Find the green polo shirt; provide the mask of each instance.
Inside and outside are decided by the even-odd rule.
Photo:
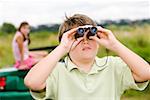
[[[58,100],[120,100],[120,98],[123,93],[126,89],[129,89],[144,90],[148,84],[148,82],[140,83],[135,83],[131,71],[127,65],[119,57],[115,57],[109,56],[108,59],[107,64],[105,64],[106,60],[106,57],[102,58],[98,58],[98,57],[95,58],[95,62],[92,67],[92,68],[89,73],[85,73],[77,68],[77,66],[73,63],[72,63],[70,59],[66,57],[65,59],[65,63],[61,62],[58,62],[58,63],[48,78],[46,82],[46,90],[42,92],[35,92],[31,91],[31,95],[32,95],[34,99],[43,100],[47,99]]]

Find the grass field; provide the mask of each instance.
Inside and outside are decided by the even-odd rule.
[[[134,25],[134,26],[119,26],[112,25],[108,27],[107,28],[112,30],[113,32],[120,41],[129,48],[138,54],[146,60],[150,62],[150,25],[146,24],[145,24],[141,26]],[[14,34],[5,34],[0,33],[0,68],[9,67],[13,65],[14,61],[12,52],[11,43]],[[57,45],[58,44],[57,37],[56,33],[46,32],[39,32],[37,33],[31,33],[31,39],[32,41],[30,46],[28,47],[33,48],[40,47]],[[121,100],[150,100],[150,85],[144,92],[140,92],[131,90],[128,91],[123,95]],[[98,56],[101,57],[106,55],[105,49],[102,47],[101,47],[98,53]],[[111,52],[110,51],[109,55],[115,55],[115,53]]]

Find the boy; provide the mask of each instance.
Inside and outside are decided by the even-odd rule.
[[[122,93],[127,89],[131,88],[139,90],[144,90],[148,83],[147,81],[150,80],[150,68],[149,64],[140,57],[127,48],[117,40],[111,31],[95,25],[97,24],[94,21],[85,15],[79,14],[75,14],[73,17],[67,18],[65,22],[60,26],[59,33],[59,39],[60,43],[51,53],[32,68],[29,72],[25,78],[25,82],[26,86],[30,88],[32,96],[36,99],[41,99],[64,100],[119,100]],[[120,57],[108,57],[100,58],[96,57],[98,50],[99,46],[103,46],[112,51],[116,53]],[[65,62],[58,62],[65,54],[69,55],[65,58]],[[93,32],[96,32],[96,34],[92,35]]]

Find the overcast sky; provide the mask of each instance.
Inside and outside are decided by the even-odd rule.
[[[97,21],[103,20],[107,20],[112,19],[110,20],[125,19],[129,19],[133,20],[137,19],[150,18],[150,0],[0,0],[0,25],[4,22],[10,22],[16,25],[17,26],[23,21],[28,21],[31,25],[35,26],[41,24],[61,23],[65,18],[65,13],[69,16],[70,16],[76,13],[80,13],[85,14]]]

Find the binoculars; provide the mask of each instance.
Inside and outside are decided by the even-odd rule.
[[[97,32],[97,28],[95,27],[88,27],[86,28],[78,28],[76,34],[75,35],[75,39],[80,38],[78,37],[83,37],[85,32],[89,31],[88,32],[86,37],[89,39],[90,36],[94,36]]]

